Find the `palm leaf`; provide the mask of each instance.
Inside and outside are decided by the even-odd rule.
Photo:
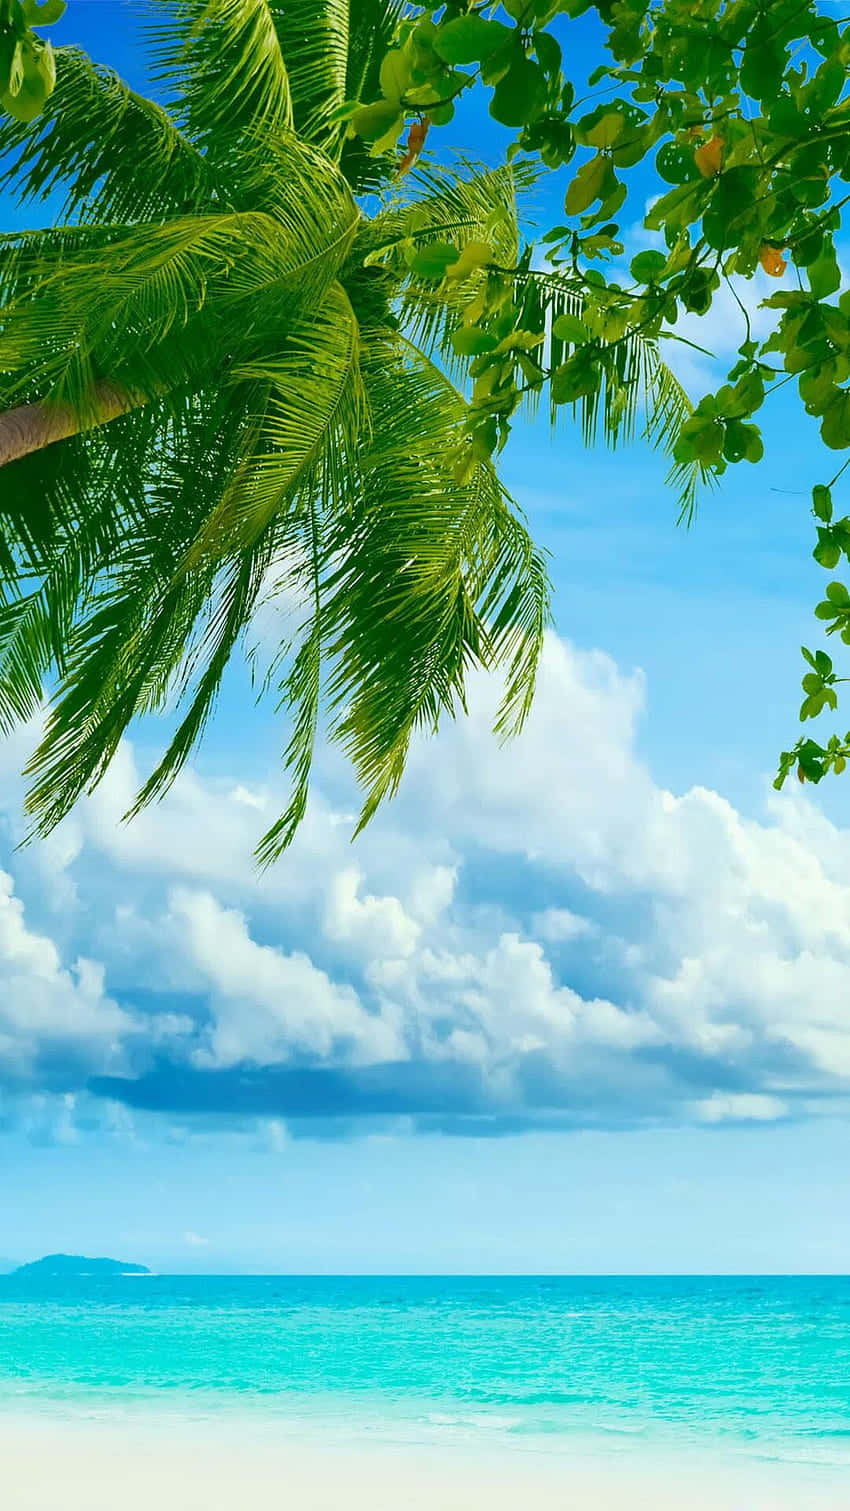
[[[471,667],[509,664],[509,684],[501,727],[519,724],[530,697],[548,609],[547,575],[489,466],[479,466],[469,484],[457,483],[451,459],[463,432],[464,405],[444,375],[410,348],[398,353],[379,338],[369,346],[363,369],[373,417],[374,443],[364,457],[356,504],[329,542],[340,563],[328,581],[324,610],[328,657],[333,667],[327,682],[332,734],[352,761],[367,794],[360,827],[398,786],[412,735],[418,730],[436,731],[442,718],[464,707],[466,677]]]
[[[639,333],[630,333],[611,343],[599,337],[602,381],[594,392],[570,406],[549,405],[553,426],[561,420],[567,407],[578,421],[586,444],[592,445],[601,437],[610,448],[634,439],[639,432],[670,457],[682,426],[694,410],[686,391],[659,353],[658,344]],[[527,253],[516,279],[517,325],[546,332],[545,344],[537,354],[543,368],[553,372],[571,354],[570,344],[554,335],[553,327],[560,314],[571,314],[581,319],[586,316],[586,291],[561,274],[532,268]],[[713,483],[710,471],[697,464],[674,466],[670,475],[679,490],[681,514],[691,513],[699,486]],[[541,389],[529,392],[528,403],[533,409]]]
[[[155,78],[168,92],[170,109],[182,128],[214,167],[242,173],[248,158],[252,158],[279,133],[291,130],[293,124],[290,85],[277,30],[282,5],[265,0],[179,0],[152,0],[153,9],[164,13],[148,27],[154,53]]]
[[[209,162],[159,105],[132,91],[112,70],[96,64],[77,48],[63,47],[56,50],[57,84],[35,126],[25,125],[4,114],[0,119],[0,191],[12,190],[20,200],[45,199],[58,192],[65,195],[61,218],[81,218],[94,223],[147,221],[169,214],[183,214],[222,194],[222,183],[214,181]]]

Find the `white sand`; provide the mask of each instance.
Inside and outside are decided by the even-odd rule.
[[[0,1506],[3,1511],[478,1511],[719,1511],[849,1511],[850,1483],[836,1470],[745,1460],[704,1458],[686,1453],[664,1460],[642,1452],[583,1453],[491,1452],[330,1444],[314,1436],[302,1442],[270,1423],[228,1417],[203,1423],[135,1418],[74,1421],[0,1414]]]

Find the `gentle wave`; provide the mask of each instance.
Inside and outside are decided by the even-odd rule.
[[[145,1287],[127,1286],[123,1277],[31,1283],[0,1276],[0,1400],[96,1413],[169,1403],[169,1410],[204,1416],[239,1409],[262,1413],[284,1430],[312,1430],[328,1420],[350,1432],[423,1439],[448,1434],[543,1445],[587,1434],[612,1445],[658,1441],[721,1441],[752,1457],[850,1465],[850,1280],[841,1277],[730,1279],[334,1279],[144,1276]]]

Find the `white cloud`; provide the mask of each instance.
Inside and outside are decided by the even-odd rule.
[[[234,781],[211,784],[187,770],[163,803],[129,826],[115,826],[138,780],[129,748],[96,796],[82,806],[51,859],[81,903],[69,916],[75,939],[89,913],[97,914],[76,965],[65,965],[53,939],[29,926],[8,877],[0,890],[0,1062],[21,1075],[50,1046],[88,1069],[119,1070],[158,1052],[200,1070],[304,1064],[352,1067],[423,1063],[437,1075],[453,1061],[471,1069],[503,1105],[524,1097],[530,1107],[586,1105],[643,1118],[687,1116],[698,1122],[774,1119],[850,1087],[850,833],[831,824],[799,793],[771,797],[760,821],[743,815],[721,796],[697,785],[679,796],[660,789],[635,751],[645,683],[598,652],[580,653],[552,636],[547,646],[535,708],[522,740],[502,749],[488,732],[496,695],[484,679],[472,688],[471,716],[413,752],[402,794],[351,852],[341,814],[318,793],[294,852],[261,878],[250,861],[260,798]],[[129,1010],[115,982],[148,990],[155,1011]],[[286,1122],[267,1116],[259,1130],[267,1147],[285,1147]],[[109,899],[101,910],[85,904],[93,896]]]
[[[105,992],[103,967],[82,957],[69,969],[64,967],[54,942],[28,928],[22,901],[15,895],[12,877],[0,870],[0,1062],[9,1072],[24,1074],[42,1052],[63,1050],[83,1058],[86,1063],[103,1067],[121,1060],[125,1039],[139,1029],[132,1016],[122,1010]]]
[[[325,916],[325,932],[330,939],[350,945],[367,959],[377,956],[410,956],[415,949],[421,933],[420,925],[405,910],[398,898],[389,896],[359,895],[363,877],[356,867],[347,867],[335,876],[330,884]]]
[[[205,979],[209,990],[211,1023],[195,1059],[197,1064],[220,1067],[242,1063],[271,1064],[286,1062],[299,1053],[327,1057],[336,1052],[352,1062],[399,1058],[404,1050],[395,1023],[365,1010],[352,986],[337,985],[300,950],[288,954],[257,942],[250,935],[246,918],[235,910],[222,908],[210,893],[175,889],[170,898],[171,914],[182,928],[185,951]]]
[[[590,920],[562,907],[550,907],[534,915],[532,922],[533,932],[547,943],[563,943],[587,937],[595,932],[595,926]]]

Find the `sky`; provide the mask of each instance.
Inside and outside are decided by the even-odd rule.
[[[128,826],[119,819],[162,742],[156,720],[139,727],[100,786],[46,842],[22,849],[22,768],[33,730],[0,747],[0,1250],[10,1264],[53,1250],[108,1254],[171,1271],[705,1272],[846,1271],[850,1252],[850,788],[771,790],[777,752],[796,738],[801,643],[820,644],[811,611],[825,579],[813,561],[809,489],[836,469],[787,391],[766,418],[766,461],[732,469],[689,530],[679,529],[662,459],[637,444],[617,453],[584,450],[574,432],[521,422],[504,457],[504,474],[551,559],[556,606],[533,716],[519,741],[500,749],[489,730],[499,689],[475,679],[468,718],[414,749],[401,794],[352,846],[356,793],[338,758],[323,751],[308,816],[293,849],[271,872],[256,874],[251,849],[281,802],[281,721],[253,704],[245,676],[235,670],[205,747],[165,800]],[[55,39],[80,43],[141,87],[146,80],[138,4],[72,0]],[[716,361],[680,348],[667,354],[696,399],[716,383],[744,336],[732,298],[686,330]],[[453,128],[483,158],[498,155],[502,138],[472,106]],[[758,328],[766,329],[761,283],[745,292]],[[8,228],[46,213],[3,205]],[[630,253],[647,243],[636,212],[626,230]],[[536,207],[540,219],[557,210],[552,184]],[[270,614],[258,628],[271,654],[277,628]],[[580,38],[591,69],[593,36]]]

